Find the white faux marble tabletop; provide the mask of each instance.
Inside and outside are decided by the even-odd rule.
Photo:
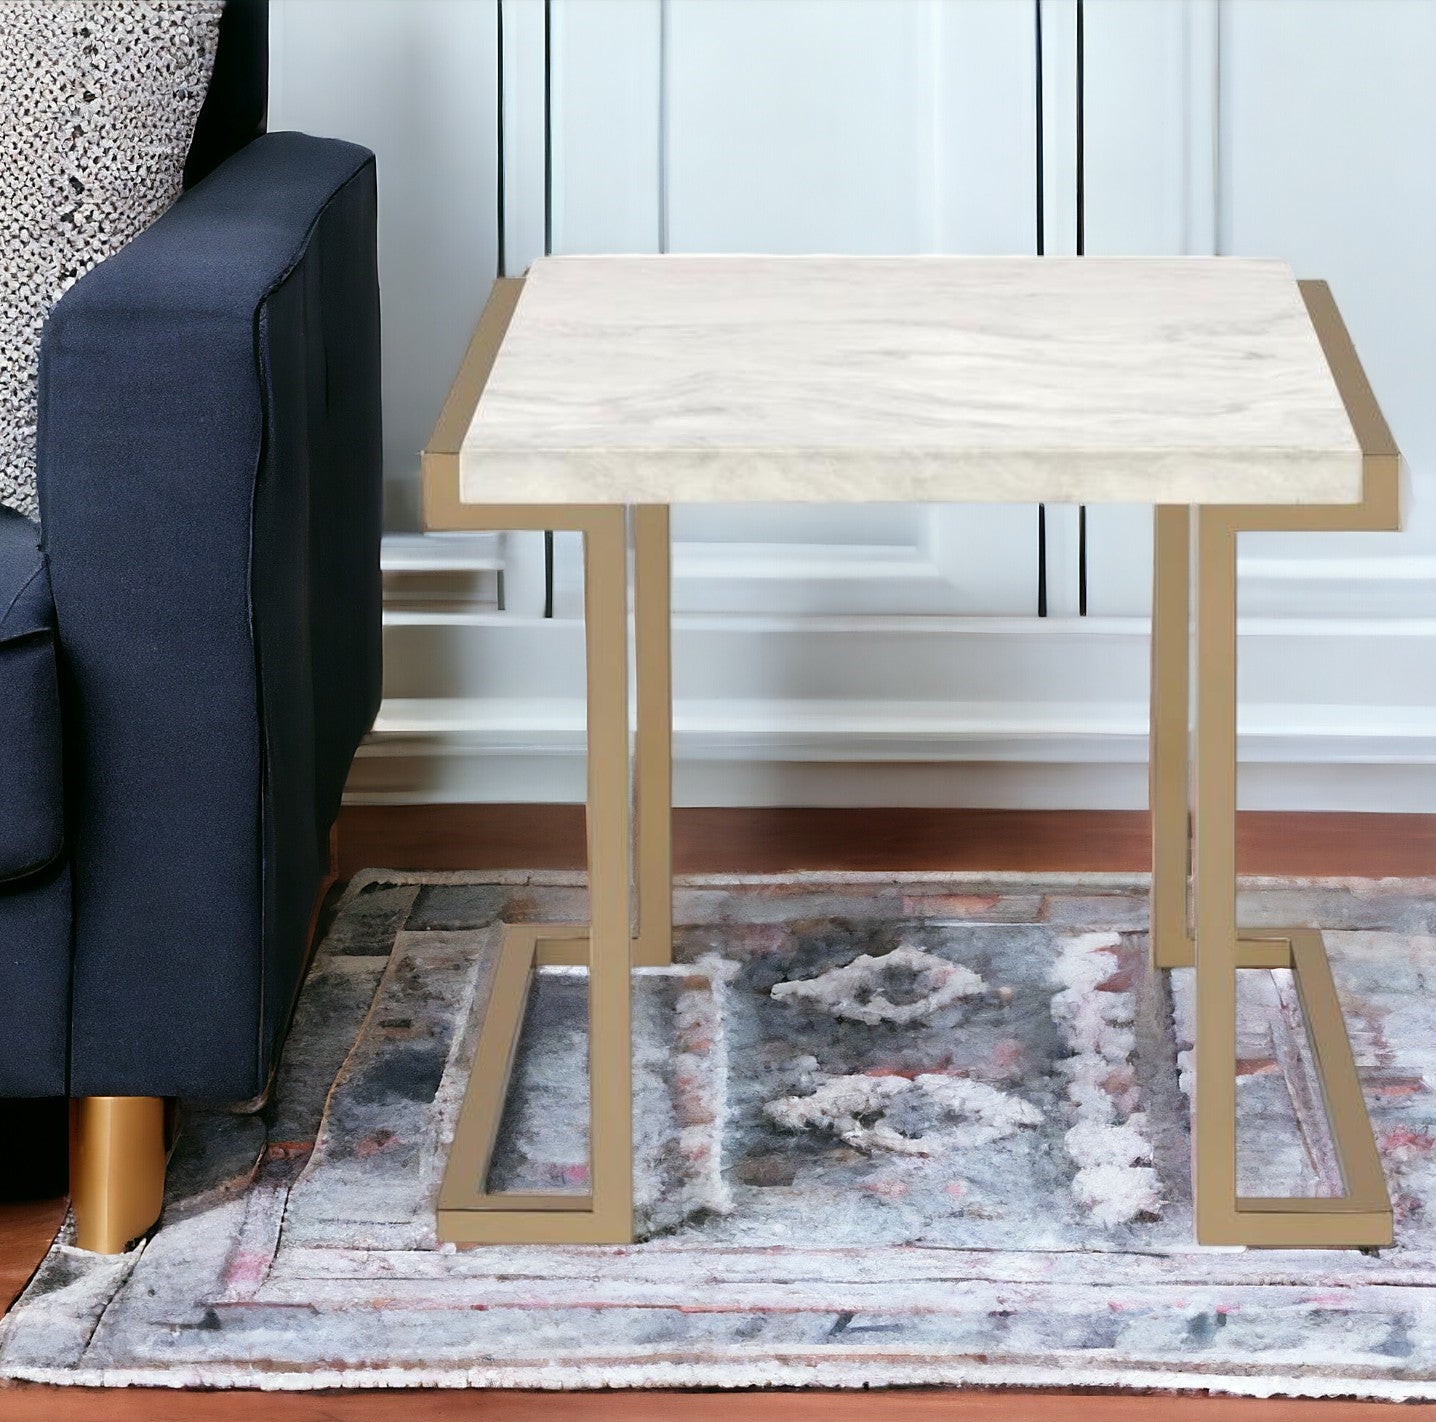
[[[461,497],[475,503],[658,503],[768,501],[1053,501],[1167,503],[1351,503],[1361,499],[1361,453],[1291,270],[1285,263],[1228,258],[617,256],[545,258],[533,265],[461,450]]]

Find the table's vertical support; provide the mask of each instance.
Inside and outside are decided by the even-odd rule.
[[[1237,947],[1235,836],[1236,814],[1236,538],[1227,510],[1201,507],[1195,513],[1197,564],[1196,650],[1198,664],[1194,801],[1195,853],[1195,985],[1196,997],[1193,1191],[1197,1237],[1204,1242],[1230,1242],[1236,1232],[1236,1092],[1235,1057]]]
[[[456,1125],[435,1216],[440,1239],[456,1243],[628,1243],[633,1237],[630,964],[631,842],[628,672],[627,519],[622,505],[545,508],[517,506],[459,508],[475,527],[529,528],[548,525],[580,531],[584,538],[585,656],[587,691],[587,841],[590,912],[588,925],[509,924],[505,929],[468,1086]],[[590,1189],[588,1193],[489,1191],[487,1181],[534,970],[545,965],[587,966],[590,1098]]]
[[[1151,630],[1149,792],[1152,850],[1149,935],[1151,965],[1158,970],[1192,964],[1188,906],[1188,882],[1190,869],[1189,739],[1190,701],[1190,509],[1183,505],[1155,507]]]
[[[587,691],[587,838],[590,911],[588,924],[507,925],[435,1213],[440,1238],[455,1243],[627,1243],[633,1236],[631,1052],[631,910],[634,878],[644,899],[649,962],[666,962],[672,936],[668,813],[670,770],[667,510],[638,510],[634,520],[639,753],[646,767],[637,784],[647,824],[636,847],[631,836],[628,593],[628,511],[621,505],[481,506],[434,500],[455,526],[482,528],[563,528],[583,534],[585,655]],[[590,1189],[586,1194],[488,1190],[488,1175],[535,968],[585,965],[588,969],[590,1108]]]
[[[1237,793],[1237,540],[1240,529],[1279,519],[1272,510],[1214,507],[1196,509],[1196,624],[1197,676],[1194,795],[1195,1037],[1195,1088],[1193,1106],[1193,1186],[1196,1235],[1199,1243],[1267,1247],[1379,1247],[1392,1241],[1391,1207],[1339,1001],[1319,931],[1303,928],[1265,929],[1241,935],[1237,926],[1236,829]],[[1238,1190],[1236,1035],[1239,970],[1291,970],[1303,1010],[1308,1046],[1344,1188],[1341,1196],[1242,1196]]]
[[[634,621],[637,707],[634,770],[635,783],[637,926],[632,959],[638,966],[663,966],[672,962],[672,887],[671,808],[672,799],[671,562],[668,506],[640,505],[633,508],[634,566]]]
[[[632,1239],[632,1111],[631,1090],[629,734],[627,628],[627,545],[625,509],[618,505],[594,509],[585,532],[585,629],[588,743],[587,770],[587,841],[590,907],[588,986],[592,1224],[595,1235],[618,1243]]]
[[[1302,282],[1299,288],[1361,450],[1363,494],[1354,505],[1242,506],[1196,510],[1197,666],[1194,881],[1196,1013],[1193,1173],[1197,1238],[1201,1243],[1299,1247],[1381,1247],[1394,1238],[1391,1204],[1321,933],[1309,928],[1266,929],[1240,936],[1236,925],[1237,581],[1236,546],[1239,531],[1399,529],[1401,520],[1401,459],[1325,282]],[[1303,1009],[1308,1045],[1344,1187],[1340,1196],[1244,1197],[1237,1190],[1236,1041],[1237,973],[1242,968],[1291,970]]]

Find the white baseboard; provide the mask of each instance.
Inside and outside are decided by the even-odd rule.
[[[1066,808],[1138,808],[1145,803],[1148,626],[1143,617],[1051,618],[898,614],[729,613],[677,615],[674,638],[676,798],[677,804],[948,805]],[[1436,811],[1436,559],[1333,558],[1307,562],[1259,555],[1243,560],[1243,618],[1240,624],[1242,801],[1252,808]],[[576,617],[542,620],[455,595],[452,583],[402,582],[424,559],[449,569],[451,553],[396,544],[390,556],[396,594],[386,612],[386,699],[378,726],[356,761],[347,798],[356,803],[575,801],[583,796],[583,632]],[[474,548],[463,571],[487,576],[489,549]]]
[[[675,800],[677,804],[945,805],[1029,808],[1141,808],[1146,796],[1146,713],[1142,703],[872,703],[719,700],[675,706]],[[361,750],[350,779],[349,800],[358,803],[576,801],[584,797],[583,703],[575,698],[526,698],[396,700],[386,703],[378,731]],[[1436,716],[1424,707],[1268,705],[1249,706],[1241,717],[1241,799],[1250,808],[1436,811]]]

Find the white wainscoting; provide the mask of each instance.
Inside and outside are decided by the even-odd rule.
[[[1436,810],[1436,186],[1427,179],[1436,122],[1436,6],[1411,0],[1083,0],[1083,201],[1077,187],[1079,5],[1066,0],[503,0],[505,265],[514,274],[543,251],[1037,251],[1038,4],[1041,18],[1042,240],[1048,251],[1090,253],[1223,253],[1287,257],[1301,275],[1329,278],[1414,474],[1407,531],[1390,535],[1248,536],[1243,545],[1242,796],[1258,806]],[[1080,619],[1078,510],[1047,508],[1046,618],[1037,618],[1037,511],[1030,506],[675,509],[677,799],[682,803],[1139,805],[1143,802],[1149,511],[1095,506],[1086,513],[1087,616]],[[272,125],[354,137],[379,151],[391,536],[386,544],[386,706],[351,780],[351,799],[403,801],[581,798],[582,654],[577,545],[555,540],[553,618],[546,619],[543,537],[417,535],[417,453],[497,265],[497,0],[274,0]]]

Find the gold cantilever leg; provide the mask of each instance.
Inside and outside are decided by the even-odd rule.
[[[83,1249],[106,1254],[119,1254],[156,1224],[162,1207],[166,1159],[164,1100],[156,1097],[87,1097],[74,1100],[71,1107],[71,1203],[76,1225],[76,1244]]]
[[[635,965],[662,966],[672,962],[671,745],[671,625],[669,509],[665,504],[634,507],[634,607],[637,721],[635,756],[636,877],[638,922],[633,954]]]
[[[588,709],[588,855],[590,910],[589,1009],[591,1214],[585,1240],[615,1243],[631,1242],[633,1226],[632,1181],[630,866],[626,515],[622,505],[599,511],[586,538],[585,595]]]
[[[436,1219],[439,1238],[453,1243],[627,1243],[633,1233],[630,1001],[630,865],[627,562],[626,509],[616,505],[556,510],[472,508],[473,525],[532,526],[537,519],[579,529],[584,535],[585,623],[588,737],[587,835],[590,908],[589,926],[513,924],[507,929],[439,1197]],[[490,1192],[487,1185],[488,1170],[534,969],[545,964],[588,965],[590,1104],[590,1188],[588,1194]],[[640,732],[653,729],[641,716]]]
[[[1185,506],[1158,506],[1154,511],[1154,543],[1151,651],[1149,771],[1149,803],[1152,843],[1149,944],[1151,965],[1156,969],[1189,966],[1192,960],[1188,912],[1188,881],[1190,870],[1189,744],[1190,677],[1190,510]]]
[[[1195,966],[1196,1015],[1193,1171],[1197,1238],[1201,1243],[1309,1247],[1374,1247],[1393,1239],[1390,1202],[1321,934],[1312,928],[1274,929],[1240,935],[1236,925],[1235,836],[1236,794],[1236,545],[1239,531],[1399,529],[1402,515],[1401,459],[1326,284],[1302,281],[1301,294],[1361,449],[1363,493],[1359,504],[1219,507],[1196,509],[1197,667],[1194,798],[1195,836],[1194,882],[1195,944],[1186,929],[1185,767],[1176,763],[1186,732],[1186,666],[1176,648],[1186,641],[1187,549],[1175,510],[1157,511],[1157,569],[1154,579],[1153,778],[1153,966]],[[1236,1191],[1237,1141],[1235,1062],[1237,971],[1286,967],[1293,973],[1345,1194],[1337,1197],[1241,1197]]]
[[[1237,927],[1235,846],[1237,753],[1236,544],[1242,514],[1234,509],[1206,508],[1196,510],[1198,681],[1195,760],[1195,991],[1194,1210],[1198,1242],[1278,1247],[1373,1247],[1392,1241],[1391,1209],[1346,1030],[1319,932],[1308,929],[1269,930],[1239,938]],[[1242,968],[1288,967],[1293,971],[1345,1193],[1337,1197],[1240,1197],[1237,1192],[1236,1036],[1237,972]]]
[[[1235,537],[1224,511],[1200,508],[1195,512],[1198,567],[1196,757],[1194,793],[1195,826],[1196,1014],[1195,1041],[1196,1074],[1193,1135],[1195,1224],[1199,1242],[1234,1242],[1241,1233],[1236,1216],[1236,1096],[1235,1059],[1237,946],[1235,905],[1236,721],[1236,592]]]
[[[657,505],[634,511],[638,731],[636,748],[639,843],[630,844],[626,589],[626,511],[622,506],[479,505],[461,498],[461,447],[522,291],[522,279],[500,279],[491,295],[423,456],[424,526],[434,530],[563,529],[584,533],[588,696],[588,831],[591,925],[509,926],[440,1192],[436,1224],[446,1241],[624,1242],[632,1232],[629,1019],[629,860],[635,857],[639,937],[631,953],[640,964],[666,964],[671,958],[670,722],[668,509]],[[590,968],[591,1194],[515,1196],[487,1191],[487,1171],[534,967],[587,962]]]

